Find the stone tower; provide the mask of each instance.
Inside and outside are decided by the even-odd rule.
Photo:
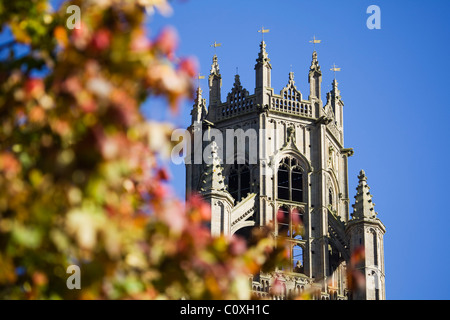
[[[327,101],[324,106],[321,97],[322,74],[315,49],[308,75],[310,90],[307,100],[296,86],[293,72],[289,73],[286,86],[277,94],[271,86],[271,76],[272,68],[265,44],[262,40],[255,67],[255,91],[251,95],[241,84],[239,75],[235,76],[234,84],[225,101],[221,100],[221,79],[218,57],[214,55],[209,80],[209,104],[207,109],[199,87],[192,112],[192,123],[189,129],[192,138],[188,148],[186,166],[186,181],[187,195],[197,192],[212,206],[211,231],[213,235],[227,234],[249,237],[253,228],[273,222],[275,226],[275,236],[284,238],[289,245],[291,266],[265,274],[254,275],[252,279],[254,293],[260,296],[268,296],[274,275],[282,279],[284,291],[278,298],[282,299],[306,290],[313,290],[315,299],[384,299],[384,272],[383,239],[385,228],[374,211],[365,173],[361,172],[352,218],[349,217],[348,158],[353,155],[353,149],[344,147],[343,103],[336,79],[332,84],[332,90],[326,94]],[[347,275],[350,268],[354,268],[364,276],[365,285],[351,290]],[[352,265],[354,253],[366,252],[356,266]]]

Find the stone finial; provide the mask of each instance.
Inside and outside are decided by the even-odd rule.
[[[361,170],[358,176],[358,178],[360,182],[363,181],[367,181],[367,176],[366,178],[365,171],[363,170]]]
[[[291,71],[289,74],[289,81],[294,81],[294,72]]]
[[[235,77],[234,87],[241,88],[241,85],[240,78],[239,74],[236,74]]]
[[[199,86],[196,91],[196,97],[195,101],[198,103],[200,103],[202,99],[202,90]]]
[[[210,74],[212,74],[219,75],[220,73],[219,65],[218,63],[218,59],[217,55],[214,55],[213,58],[213,62],[211,66],[211,69]]]
[[[332,88],[331,92],[332,96],[333,96],[337,98],[341,97],[340,96],[340,92],[338,88],[338,83],[336,79],[334,79],[332,83]]]
[[[318,60],[317,52],[314,49],[312,56],[312,60],[310,68],[310,72],[317,72],[321,74],[321,71],[320,66]]]
[[[261,41],[260,46],[260,52],[259,52],[257,60],[256,59],[257,64],[269,64],[270,60],[268,57],[268,54],[266,50],[266,43],[263,41]]]
[[[289,79],[287,84],[286,87],[283,88],[283,90],[296,89],[297,91],[295,84],[294,76],[294,72],[290,71],[289,74]]]

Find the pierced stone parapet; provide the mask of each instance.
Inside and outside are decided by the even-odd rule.
[[[244,97],[233,97],[229,103],[223,104],[218,106],[217,120],[221,120],[229,118],[251,112],[256,111],[256,99],[253,97],[248,98]]]
[[[271,102],[270,109],[291,114],[293,114],[312,118],[313,116],[312,107],[310,103],[304,101],[300,101],[287,99],[282,98],[272,97]]]

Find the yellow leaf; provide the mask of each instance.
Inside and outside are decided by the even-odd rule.
[[[25,26],[24,24],[20,24],[16,22],[11,22],[10,25],[12,32],[14,35],[17,42],[20,42],[28,44],[31,43],[31,39],[25,30]]]
[[[67,46],[68,42],[68,37],[67,32],[65,28],[61,26],[57,26],[54,30],[54,36],[56,39],[59,45],[64,48]]]

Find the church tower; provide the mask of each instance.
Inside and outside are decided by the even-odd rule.
[[[211,233],[249,237],[253,228],[273,223],[275,227],[274,236],[283,238],[288,245],[291,263],[270,273],[253,275],[252,289],[256,295],[263,297],[269,296],[274,277],[281,279],[284,291],[277,299],[292,297],[306,290],[312,291],[315,299],[384,299],[384,272],[383,239],[385,228],[374,212],[364,172],[361,172],[352,218],[349,217],[348,158],[353,155],[353,149],[344,147],[344,106],[336,79],[332,83],[332,90],[326,94],[326,104],[322,102],[321,93],[322,74],[317,53],[314,49],[308,75],[310,93],[306,96],[297,88],[293,71],[288,74],[286,86],[277,94],[271,86],[272,69],[265,42],[261,41],[255,67],[255,89],[252,95],[243,87],[238,74],[225,101],[221,100],[221,78],[217,55],[214,55],[209,78],[209,102],[207,110],[199,88],[192,112],[192,125],[188,128],[193,137],[195,132],[199,138],[192,138],[186,160],[186,180],[187,196],[197,192],[212,206]],[[365,288],[355,288],[347,276],[352,267],[365,277]],[[364,258],[353,267],[353,256],[364,251]],[[199,155],[206,155],[202,161],[193,161]]]

